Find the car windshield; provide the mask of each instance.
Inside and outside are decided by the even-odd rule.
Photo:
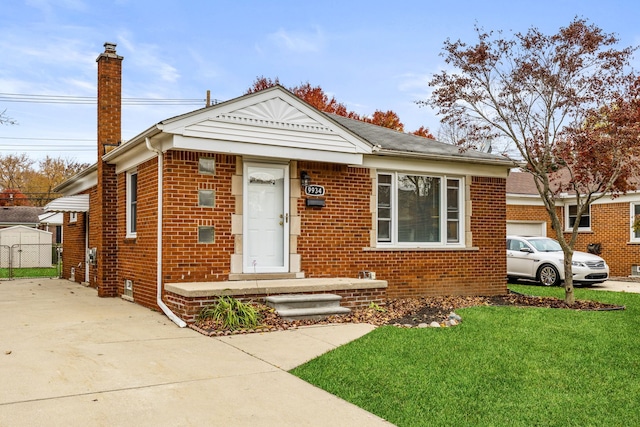
[[[541,252],[551,252],[562,251],[560,244],[556,241],[551,239],[532,239],[527,241],[537,250]]]

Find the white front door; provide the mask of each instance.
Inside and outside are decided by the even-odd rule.
[[[244,169],[243,238],[243,273],[263,273],[288,272],[289,216],[288,202],[289,198],[289,182],[288,165],[279,165],[252,163],[245,163]]]

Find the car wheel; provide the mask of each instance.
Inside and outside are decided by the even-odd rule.
[[[553,265],[549,264],[543,264],[538,271],[537,280],[542,284],[546,286],[557,286],[560,282],[560,276],[558,271]]]

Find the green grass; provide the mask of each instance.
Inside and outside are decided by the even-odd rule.
[[[592,312],[555,309],[505,307],[478,307],[456,310],[463,318],[463,324],[451,328],[405,329],[386,326],[293,370],[295,375],[400,426],[619,426],[640,425],[640,295],[576,289],[576,298],[597,300],[627,306],[625,311]],[[529,294],[563,297],[563,288],[513,285],[512,290]]]
[[[45,267],[41,268],[12,268],[12,276],[10,277],[17,278],[42,277],[53,277],[58,276],[58,271],[57,266],[53,266],[48,268]],[[0,268],[0,278],[9,278],[9,268]]]

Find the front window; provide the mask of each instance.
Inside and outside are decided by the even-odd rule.
[[[567,220],[568,230],[573,229],[577,219],[577,205],[569,205],[567,208]],[[590,230],[590,207],[588,207],[581,217],[578,228],[580,230]]]
[[[136,237],[137,227],[137,196],[138,190],[137,186],[138,176],[137,171],[127,173],[127,237]]]
[[[439,176],[415,175],[400,173],[382,173],[378,175],[377,240],[381,245],[420,246],[434,246],[461,243],[462,192],[460,179]]]

